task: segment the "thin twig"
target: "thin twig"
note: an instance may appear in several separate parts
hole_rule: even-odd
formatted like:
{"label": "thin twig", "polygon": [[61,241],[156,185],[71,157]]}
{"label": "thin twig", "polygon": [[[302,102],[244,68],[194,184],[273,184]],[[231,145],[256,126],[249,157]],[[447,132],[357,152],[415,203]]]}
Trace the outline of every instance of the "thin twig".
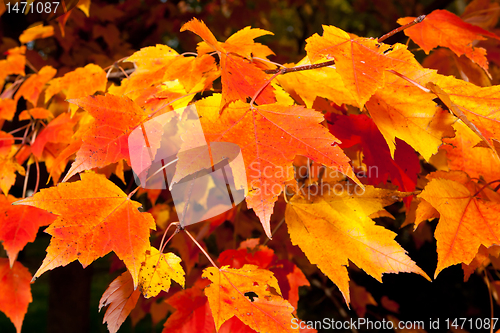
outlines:
{"label": "thin twig", "polygon": [[25,175],[24,183],[23,187],[22,198],[25,198],[26,196],[27,184],[29,176],[30,170],[30,165],[32,165],[28,163],[27,168]]}
{"label": "thin twig", "polygon": [[280,70],[272,76],[269,80],[264,83],[254,95],[250,103],[250,108],[253,108],[253,105],[256,99],[262,92],[271,82],[272,80],[280,74],[281,74],[281,70]]}
{"label": "thin twig", "polygon": [[490,281],[489,281],[491,277],[487,269],[488,268],[484,268],[484,279],[486,284],[488,288],[490,305],[490,329],[490,333],[493,333],[493,325],[491,325],[492,321],[493,323],[494,313],[494,309],[492,295],[492,291],[490,283]]}
{"label": "thin twig", "polygon": [[40,169],[38,160],[34,155],[34,159],[36,164],[37,175],[35,187],[34,192],[35,194],[38,190],[40,178]]}
{"label": "thin twig", "polygon": [[392,70],[386,70],[389,72],[398,76],[414,85],[422,90],[427,93],[430,93],[431,91],[431,90],[424,87],[415,81],[409,78],[402,74],[391,69]]}
{"label": "thin twig", "polygon": [[279,69],[269,70],[264,70],[265,73],[270,74],[277,74],[275,73],[283,74],[300,71],[315,69],[331,66],[335,64],[335,60],[330,60],[328,61],[316,64],[307,65],[303,65],[294,67],[283,67]]}
{"label": "thin twig", "polygon": [[[164,233],[164,234],[160,243],[160,253],[162,253],[164,249],[169,242],[173,237],[173,236],[179,232],[179,222],[172,222],[167,228]],[[169,229],[172,225],[175,225],[177,227],[173,234],[170,236],[166,242],[164,242],[165,237]]]}
{"label": "thin twig", "polygon": [[418,17],[411,22],[393,30],[386,34],[382,36],[378,39],[378,42],[382,42],[393,35],[402,31],[417,24],[422,22],[425,19],[426,15],[422,15]]}
{"label": "thin twig", "polygon": [[269,63],[281,68],[285,67],[283,65],[276,62],[271,61],[267,59],[256,57],[252,57],[252,60],[258,60],[260,61]]}
{"label": "thin twig", "polygon": [[[145,180],[145,183],[153,177],[160,172],[165,168],[174,163],[178,161],[178,158],[177,158],[163,166],[159,169],[152,175]],[[136,189],[131,192],[128,196],[129,200],[142,186],[143,185],[139,185]]]}
{"label": "thin twig", "polygon": [[[271,238],[273,237],[277,231],[282,225],[285,221],[285,217],[283,217],[276,227],[274,229],[272,233]],[[266,238],[266,239],[263,244],[264,245],[266,245],[270,239],[270,238]]]}
{"label": "thin twig", "polygon": [[198,54],[194,52],[185,52],[181,54],[180,55],[180,56],[189,55],[199,56],[198,55]]}
{"label": "thin twig", "polygon": [[213,266],[219,270],[221,270],[220,269],[211,258],[209,255],[203,248],[195,238],[185,229],[182,230],[191,238],[191,239],[198,247],[202,252],[208,259]]}

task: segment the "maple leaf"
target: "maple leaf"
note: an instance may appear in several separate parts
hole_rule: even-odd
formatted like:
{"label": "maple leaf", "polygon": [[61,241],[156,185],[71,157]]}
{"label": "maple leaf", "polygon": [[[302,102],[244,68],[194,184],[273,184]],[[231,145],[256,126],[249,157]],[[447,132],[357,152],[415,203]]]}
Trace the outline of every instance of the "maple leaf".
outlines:
{"label": "maple leaf", "polygon": [[64,266],[73,261],[78,259],[84,268],[98,258],[103,256],[113,250],[131,272],[135,287],[138,283],[138,277],[141,264],[144,260],[144,253],[150,248],[149,239],[150,229],[155,229],[155,223],[153,217],[148,213],[139,213],[138,208],[142,204],[130,200],[118,187],[101,175],[90,173],[83,173],[80,181],[69,183],[61,183],[54,187],[43,189],[32,197],[17,201],[16,204],[30,205],[49,211],[60,216],[44,231],[53,236],[47,251],[47,255],[34,277],[35,279],[45,272],[59,266]]}
{"label": "maple leaf", "polygon": [[28,305],[32,302],[32,298],[30,285],[31,279],[31,275],[28,269],[18,262],[15,262],[11,269],[9,264],[9,260],[5,258],[0,258],[0,311],[4,312],[12,322],[16,328],[17,333],[20,333],[25,314],[27,313]]}
{"label": "maple leaf", "polygon": [[27,29],[20,35],[19,40],[22,44],[25,44],[32,41],[37,39],[41,39],[53,36],[54,34],[54,30],[53,26],[49,25],[47,26],[39,25],[34,27]]}
{"label": "maple leaf", "polygon": [[[429,51],[439,46],[449,47],[458,56],[465,55],[480,66],[486,71],[488,71],[488,62],[486,58],[486,50],[482,48],[474,46],[473,42],[476,40],[484,40],[486,36],[491,38],[500,39],[500,37],[479,27],[466,22],[454,14],[444,10],[436,10],[431,13],[420,23],[404,30],[405,35],[409,37],[417,44],[429,55]],[[414,20],[414,16],[397,19],[399,24],[404,25]]]}
{"label": "maple leaf", "polygon": [[197,57],[177,57],[166,69],[163,79],[172,81],[173,80],[178,79],[181,84],[185,87],[187,93],[191,93],[205,90],[211,87],[213,81],[218,78],[220,74],[216,66],[214,58],[208,55],[202,55]]}
{"label": "maple leaf", "polygon": [[[225,43],[218,42],[214,36],[206,26],[204,22],[194,18],[182,26],[181,31],[188,30],[200,36],[209,47],[199,46],[198,51],[201,54],[207,53],[211,49],[215,50],[219,54],[222,85],[223,92],[222,93],[221,108],[225,106],[230,102],[238,100],[244,100],[248,97],[252,97],[266,82],[271,77],[253,63],[250,55],[257,53],[256,56],[261,56],[265,57],[273,52],[252,40],[257,37],[273,33],[260,29],[252,29],[248,27],[241,30],[228,38]],[[260,93],[256,100],[257,104],[267,104],[274,103],[276,100],[273,93],[274,89],[271,85],[267,85]]]}
{"label": "maple leaf", "polygon": [[466,172],[471,178],[483,178],[488,182],[500,179],[500,161],[493,150],[488,147],[481,147],[476,145],[482,141],[481,138],[469,128],[462,121],[456,121],[453,126],[456,132],[455,138],[444,139],[444,145],[439,148],[445,151],[449,169],[452,170],[460,170]]}
{"label": "maple leaf", "polygon": [[128,270],[114,280],[108,287],[102,296],[99,303],[99,311],[104,307],[109,305],[104,316],[103,323],[107,323],[108,331],[111,333],[117,332],[120,327],[134,308],[141,294],[138,289],[134,289],[134,285],[132,277]]}
{"label": "maple leaf", "polygon": [[0,156],[4,156],[8,155],[11,150],[12,146],[14,143],[14,139],[13,135],[2,131],[0,131]]}
{"label": "maple leaf", "polygon": [[17,47],[10,49],[6,52],[7,58],[3,60],[0,60],[0,90],[4,87],[5,78],[10,74],[20,74],[24,76],[25,72],[24,70],[26,62],[25,54],[26,50],[26,46],[20,46],[22,47]]}
{"label": "maple leaf", "polygon": [[[249,192],[246,198],[249,209],[253,208],[260,219],[267,236],[271,238],[270,219],[275,202],[282,190],[286,181],[293,179],[292,161],[296,155],[303,155],[343,173],[353,179],[357,179],[353,173],[347,158],[337,144],[339,141],[324,127],[320,125],[324,118],[319,112],[299,106],[289,106],[276,104],[264,105],[252,108],[246,103],[238,101],[229,105],[223,114],[219,116],[219,106],[222,95],[218,94],[195,103],[207,142],[231,142],[238,145],[241,149],[246,169]],[[187,161],[181,164],[181,160],[178,163],[183,169],[193,161]],[[178,180],[174,178],[173,182]]]}
{"label": "maple leaf", "polygon": [[498,258],[500,254],[500,246],[495,245],[488,248],[482,245],[481,245],[476,255],[469,265],[462,262],[462,268],[464,272],[464,282],[467,282],[470,277],[478,268],[483,267],[483,268],[489,265],[491,261],[490,260],[490,255],[493,257]]}
{"label": "maple leaf", "polygon": [[12,99],[8,98],[0,98],[0,119],[11,120],[12,120],[16,111],[17,105],[16,101]]}
{"label": "maple leaf", "polygon": [[48,225],[56,219],[55,215],[40,209],[28,206],[14,206],[10,204],[18,199],[10,195],[8,196],[0,196],[0,239],[3,243],[3,247],[7,252],[11,267],[13,266],[18,254],[28,242],[34,242],[39,228],[39,227]]}
{"label": "maple leaf", "polygon": [[[73,99],[85,97],[99,91],[105,91],[107,82],[106,72],[103,71],[102,68],[94,64],[89,64],[82,68],[78,68],[71,72],[67,73],[62,77],[56,78],[49,81],[49,85],[45,92],[45,101],[46,103],[56,94],[61,91],[64,91],[67,99]],[[72,114],[73,114],[77,111],[78,106],[74,104],[69,106]],[[73,83],[78,82],[78,85]]]}
{"label": "maple leaf", "polygon": [[[417,182],[417,177],[420,170],[420,163],[418,157],[410,146],[403,141],[397,141],[396,148],[393,160],[388,146],[380,132],[373,121],[365,115],[357,115],[343,116],[331,114],[333,125],[329,126],[330,130],[342,141],[341,148],[345,148],[360,144],[363,150],[364,157],[363,162],[368,166],[367,179],[370,185],[377,185],[382,182],[386,183],[390,175],[392,183],[398,186],[400,190],[409,192],[414,190]],[[375,167],[376,172],[372,173],[370,168]]]}
{"label": "maple leaf", "polygon": [[[334,102],[335,104],[340,105],[344,103],[354,105],[356,104],[356,100],[351,94],[349,90],[345,87],[341,77],[334,67],[323,67],[318,69],[304,71],[292,72],[281,75],[276,78],[280,85],[295,98],[296,95],[301,99],[308,108],[312,108],[315,101],[318,96],[326,98]],[[312,63],[307,56],[294,66],[308,65]],[[324,59],[320,59],[317,63],[323,62]]]}
{"label": "maple leaf", "polygon": [[32,75],[26,79],[16,93],[14,98],[16,102],[22,96],[33,105],[36,106],[37,104],[38,98],[46,83],[52,79],[55,75],[57,71],[53,67],[49,66],[45,66],[37,73]]}
{"label": "maple leaf", "polygon": [[131,56],[126,59],[127,62],[134,62],[137,66],[137,71],[134,73],[146,72],[150,73],[160,69],[174,61],[179,55],[175,50],[166,45],[158,44],[155,46],[147,47],[143,48],[136,52]]}
{"label": "maple leaf", "polygon": [[168,333],[210,332],[216,331],[213,317],[211,313],[207,298],[203,293],[201,288],[197,285],[196,285],[191,288],[177,292],[172,297],[168,298],[166,302],[176,310],[167,320],[164,324],[163,332]]}
{"label": "maple leaf", "polygon": [[283,297],[288,300],[293,307],[297,308],[299,296],[299,286],[309,286],[309,283],[302,271],[295,265],[285,260],[278,260],[273,250],[263,245],[258,245],[259,239],[251,239],[240,243],[238,250],[226,250],[220,254],[218,260],[220,264],[224,266],[228,265],[234,268],[240,268],[247,264],[255,265],[263,269],[268,269],[273,272],[278,281]]}
{"label": "maple leaf", "polygon": [[437,241],[438,264],[435,273],[435,277],[445,268],[455,264],[462,263],[468,264],[472,261],[479,249],[480,245],[487,247],[494,245],[500,245],[500,203],[476,196],[475,189],[468,187],[470,181],[467,176],[456,177],[461,172],[449,173],[439,172],[428,176],[431,180],[425,187],[423,192],[419,196],[434,207],[440,213],[440,220],[435,231],[435,237]]}
{"label": "maple leaf", "polygon": [[323,195],[311,196],[310,200],[294,196],[286,207],[285,217],[292,243],[299,246],[304,252],[311,263],[315,264],[339,287],[348,305],[350,301],[348,272],[347,272],[348,259],[380,282],[383,273],[413,272],[429,278],[407,255],[405,250],[394,240],[396,233],[375,224],[368,216],[381,210],[384,206],[394,203],[409,194],[366,186],[364,193],[357,191],[349,191],[347,184],[337,183],[340,187],[327,185],[330,191],[322,190]]}
{"label": "maple leaf", "polygon": [[138,105],[128,98],[108,94],[104,96],[89,96],[78,99],[70,100],[70,102],[82,108],[96,119],[85,133],[82,138],[83,143],[77,153],[76,158],[67,174],[63,180],[64,182],[77,173],[86,170],[98,167],[100,168],[123,159],[124,159],[131,165],[129,152],[128,137],[131,131],[147,118],[147,114]]}
{"label": "maple leaf", "polygon": [[[239,269],[234,269],[224,265],[221,269],[210,267],[205,269],[202,276],[209,279],[212,283],[205,290],[217,330],[225,322],[235,316],[251,328],[259,332],[265,331],[272,332],[289,332],[293,331],[290,324],[293,317],[291,313],[294,309],[287,301],[282,298],[278,283],[272,272],[257,267],[253,265],[245,265]],[[254,292],[257,296],[252,301],[244,294]],[[270,288],[274,288],[277,295],[272,293]]]}
{"label": "maple leaf", "polygon": [[19,115],[19,117],[18,117],[20,121],[24,120],[39,119],[46,119],[53,118],[53,113],[48,110],[44,108],[33,108],[31,109],[22,111]]}
{"label": "maple leaf", "polygon": [[166,292],[170,289],[171,280],[178,282],[183,288],[185,283],[184,276],[184,272],[180,264],[181,259],[172,253],[168,253],[164,254],[159,252],[156,248],[152,247],[146,251],[145,258],[139,273],[139,285],[145,298],[156,297],[162,290]]}
{"label": "maple leaf", "polygon": [[310,60],[314,62],[324,58],[329,59],[334,58],[336,71],[340,76],[346,89],[354,98],[361,109],[374,93],[385,85],[386,76],[388,75],[387,70],[399,67],[404,63],[413,67],[417,64],[412,54],[406,50],[405,45],[397,44],[392,46],[377,42],[376,40],[367,38],[352,38],[347,33],[340,29],[332,26],[323,26],[324,32],[322,37],[316,34],[307,39],[306,51]]}
{"label": "maple leaf", "polygon": [[500,104],[500,100],[498,96],[500,90],[500,86],[484,87],[478,87],[473,84],[456,79],[452,77],[438,76],[437,80],[428,84],[432,91],[444,102],[451,112],[462,121],[483,140],[494,151],[495,140],[500,140],[500,113],[498,108]]}
{"label": "maple leaf", "polygon": [[370,292],[367,291],[366,288],[358,285],[352,280],[349,283],[350,289],[351,301],[351,305],[353,309],[360,318],[364,318],[366,314],[367,308],[366,310],[367,305],[377,305],[377,303]]}
{"label": "maple leaf", "polygon": [[484,70],[478,65],[463,55],[459,57],[450,50],[445,48],[437,48],[430,55],[426,57],[422,63],[423,67],[437,70],[439,74],[446,75],[452,75],[458,79],[461,79],[479,86],[491,86],[491,82],[490,79]]}
{"label": "maple leaf", "polygon": [[[404,141],[416,150],[427,160],[437,152],[442,143],[443,137],[452,137],[454,132],[451,126],[454,119],[448,112],[444,111],[431,100],[429,93],[394,75],[388,78],[385,88],[377,91],[368,102],[366,106],[373,120],[386,140],[392,156],[394,156],[396,137]],[[406,72],[414,81],[423,83],[435,78],[435,73],[418,69]]]}
{"label": "maple leaf", "polygon": [[11,158],[10,155],[5,156],[0,156],[0,189],[6,196],[13,185],[14,185],[16,177],[16,172],[24,176],[25,174],[24,168]]}
{"label": "maple leaf", "polygon": [[31,146],[31,151],[35,157],[40,158],[45,147],[47,143],[51,142],[54,143],[64,143],[69,144],[71,141],[71,137],[73,134],[73,128],[77,121],[76,117],[72,117],[67,113],[62,113],[48,124],[43,130],[41,130],[35,141]]}

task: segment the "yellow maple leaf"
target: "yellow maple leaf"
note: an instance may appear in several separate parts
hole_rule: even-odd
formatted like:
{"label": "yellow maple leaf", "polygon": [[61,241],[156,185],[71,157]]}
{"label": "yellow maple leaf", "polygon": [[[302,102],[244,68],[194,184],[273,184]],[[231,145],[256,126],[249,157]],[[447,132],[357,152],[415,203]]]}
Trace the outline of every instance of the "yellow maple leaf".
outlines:
{"label": "yellow maple leaf", "polygon": [[394,240],[396,233],[377,225],[368,216],[381,210],[386,206],[408,195],[409,194],[366,186],[364,193],[361,188],[349,192],[346,183],[337,183],[324,195],[315,195],[307,199],[296,196],[290,201],[286,208],[285,217],[292,243],[299,246],[306,255],[311,263],[316,264],[339,288],[348,304],[350,302],[349,287],[349,280],[347,266],[349,260],[381,283],[382,273],[414,272],[428,278],[427,274],[414,263],[399,244]]}
{"label": "yellow maple leaf", "polygon": [[146,251],[146,256],[139,273],[139,286],[145,298],[156,297],[162,290],[168,292],[171,284],[171,280],[178,282],[183,288],[185,283],[184,272],[181,265],[180,266],[181,259],[172,253],[160,253],[156,248],[152,247]]}

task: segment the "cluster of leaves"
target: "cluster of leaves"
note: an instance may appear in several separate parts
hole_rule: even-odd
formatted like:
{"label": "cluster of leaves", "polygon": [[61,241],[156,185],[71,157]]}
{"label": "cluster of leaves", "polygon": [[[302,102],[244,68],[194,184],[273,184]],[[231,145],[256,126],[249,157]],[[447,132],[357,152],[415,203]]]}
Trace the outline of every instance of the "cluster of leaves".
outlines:
{"label": "cluster of leaves", "polygon": [[[397,234],[375,223],[375,218],[392,216],[383,208],[403,199],[408,224],[424,229],[426,220],[440,218],[435,232],[438,260],[434,278],[445,268],[461,263],[466,278],[496,261],[500,252],[500,198],[497,185],[500,181],[500,86],[491,85],[499,79],[498,36],[494,31],[500,15],[498,4],[475,0],[460,17],[440,9],[429,14],[424,20],[407,17],[397,21],[402,25],[417,23],[403,32],[428,55],[421,65],[405,44],[383,44],[384,37],[378,39],[358,37],[333,26],[324,26],[322,35],[314,34],[306,40],[306,56],[297,63],[282,65],[268,59],[274,51],[254,39],[273,33],[246,26],[221,43],[201,20],[191,19],[180,27],[200,39],[195,52],[180,54],[167,45],[147,46],[135,52],[112,36],[119,31],[92,29],[93,38],[102,37],[113,54],[109,68],[98,64],[110,59],[78,60],[79,45],[65,24],[72,18],[83,27],[82,12],[89,16],[88,0],[50,25],[37,25],[19,35],[20,45],[11,45],[0,62],[0,129],[14,120],[26,121],[25,125],[0,134],[0,239],[9,258],[0,259],[0,308],[12,321],[19,332],[31,298],[30,282],[49,270],[78,260],[84,267],[113,251],[127,270],[111,283],[101,299],[100,307],[108,306],[104,318],[110,332],[116,332],[138,303],[152,297],[166,301],[149,303],[153,321],[161,322],[172,309],[163,331],[227,331],[288,332],[296,315],[300,286],[307,286],[312,263],[329,278],[361,317],[374,300],[366,290],[349,280],[349,261],[380,282],[384,273],[412,272],[431,280],[395,240]],[[182,230],[178,225],[174,206],[168,190],[132,189],[134,181],[125,179],[130,174],[131,154],[143,154],[146,148],[160,149],[160,140],[145,147],[129,147],[130,132],[156,117],[195,104],[207,142],[231,142],[241,147],[249,190],[244,204],[207,221]],[[52,236],[44,261],[33,276],[16,258],[28,242],[33,242],[40,226]],[[27,62],[27,54],[34,45],[55,38],[60,42],[67,57],[59,73],[48,61]],[[178,159],[177,171],[188,173],[207,167],[192,159]],[[218,266],[209,255],[204,239],[215,232],[217,240]],[[24,191],[18,198],[9,194],[19,176],[24,176]],[[49,172],[53,185],[39,190],[41,168]],[[26,197],[29,171],[39,174],[31,196]],[[272,249],[254,236],[259,235],[286,245]],[[218,227],[231,222],[234,237]],[[188,148],[195,138],[186,137],[179,145]],[[286,224],[289,236],[275,232]],[[170,226],[178,227],[165,242]],[[97,17],[105,11],[96,7]],[[216,198],[217,193],[200,194]]]}

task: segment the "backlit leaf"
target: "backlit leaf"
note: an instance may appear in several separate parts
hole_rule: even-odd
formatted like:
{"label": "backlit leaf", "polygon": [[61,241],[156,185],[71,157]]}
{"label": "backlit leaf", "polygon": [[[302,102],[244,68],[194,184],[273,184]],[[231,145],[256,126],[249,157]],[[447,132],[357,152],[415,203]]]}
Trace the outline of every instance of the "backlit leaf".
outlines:
{"label": "backlit leaf", "polygon": [[[219,269],[211,267],[205,269],[202,276],[209,279],[212,283],[205,290],[215,322],[216,328],[219,329],[223,323],[235,316],[239,318],[242,322],[259,332],[293,332],[291,325],[293,307],[281,297],[279,287],[276,279],[270,271],[258,268],[253,265],[246,265],[239,269],[235,269],[225,266]],[[252,299],[244,294],[254,292],[257,296]],[[272,287],[276,293],[270,292]]]}
{"label": "backlit leaf", "polygon": [[438,263],[435,273],[436,277],[443,269],[455,264],[461,263],[470,264],[482,244],[487,248],[495,244],[500,244],[500,202],[489,201],[477,196],[462,182],[446,178],[446,173],[439,173],[427,184],[420,196],[433,206],[440,213],[440,220],[436,228],[435,235],[437,241]]}
{"label": "backlit leaf", "polygon": [[48,225],[54,221],[57,216],[38,208],[27,206],[14,206],[10,204],[17,199],[11,195],[7,196],[0,195],[0,239],[8,255],[11,268],[14,263],[19,252],[24,248],[27,243],[35,240],[39,227]]}
{"label": "backlit leaf", "polygon": [[383,209],[383,207],[401,199],[407,194],[367,186],[364,191],[358,187],[349,190],[348,183],[338,183],[333,188],[328,184],[320,191],[323,195],[310,196],[309,200],[304,198],[294,197],[287,206],[285,216],[292,243],[299,246],[304,252],[311,263],[316,264],[324,274],[328,276],[339,288],[348,304],[350,302],[348,273],[346,267],[350,261],[380,282],[384,273],[414,272],[421,275],[428,279],[427,275],[409,258],[405,250],[394,240],[396,233],[377,225],[367,216]]}
{"label": "backlit leaf", "polygon": [[113,250],[131,272],[135,287],[138,285],[139,270],[144,259],[144,253],[150,248],[149,241],[150,229],[155,229],[155,223],[153,217],[148,213],[141,213],[137,210],[142,204],[131,200],[118,187],[101,175],[89,173],[83,173],[80,181],[69,183],[62,183],[47,189],[43,189],[32,197],[21,200],[15,204],[29,205],[49,211],[60,216],[44,231],[52,235],[46,258],[34,276],[35,279],[45,272],[59,266],[64,266],[75,260],[79,260],[84,268],[97,259]]}
{"label": "backlit leaf", "polygon": [[[475,25],[465,22],[456,15],[445,10],[436,10],[425,17],[424,21],[403,31],[408,36],[427,53],[438,46],[442,46],[450,48],[458,56],[465,55],[470,59],[479,65],[485,70],[488,71],[488,62],[486,58],[486,50],[480,47],[475,47],[472,43],[476,40],[484,40],[486,36],[492,38],[500,39],[496,34],[489,32]],[[414,17],[407,17],[398,19],[398,23],[402,25],[406,24],[414,20]]]}
{"label": "backlit leaf", "polygon": [[106,306],[108,307],[104,316],[103,323],[107,323],[108,331],[111,333],[117,332],[130,313],[134,308],[141,294],[139,290],[135,290],[131,274],[127,271],[126,271],[112,282],[101,297],[99,305],[99,310]]}
{"label": "backlit leaf", "polygon": [[160,253],[156,248],[152,247],[146,251],[145,258],[139,274],[139,286],[145,298],[156,297],[162,290],[166,292],[170,289],[171,281],[172,279],[184,287],[184,272],[181,265],[180,266],[181,259],[172,253]]}
{"label": "backlit leaf", "polygon": [[16,328],[17,333],[20,333],[23,321],[28,309],[28,305],[32,302],[32,297],[30,284],[31,280],[31,275],[27,268],[18,262],[15,262],[12,268],[10,267],[8,258],[0,258],[0,311],[4,312],[12,322]]}

